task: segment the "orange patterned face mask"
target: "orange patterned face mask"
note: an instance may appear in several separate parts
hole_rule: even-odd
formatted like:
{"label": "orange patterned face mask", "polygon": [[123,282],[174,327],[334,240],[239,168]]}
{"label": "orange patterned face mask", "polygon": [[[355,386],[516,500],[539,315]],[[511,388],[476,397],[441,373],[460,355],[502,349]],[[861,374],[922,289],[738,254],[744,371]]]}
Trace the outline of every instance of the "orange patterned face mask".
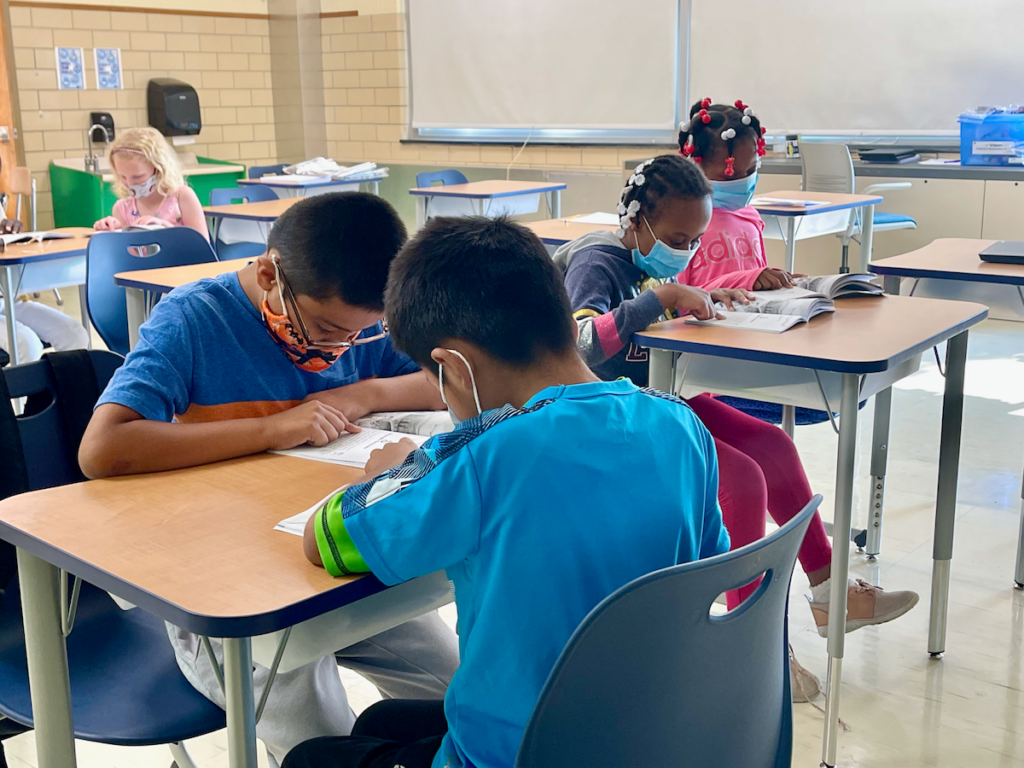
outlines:
{"label": "orange patterned face mask", "polygon": [[[316,373],[326,370],[350,347],[344,347],[328,351],[311,346],[295,328],[287,314],[276,314],[271,311],[267,299],[269,292],[264,297],[261,307],[261,317],[271,337],[278,346],[291,360],[296,366],[303,370]],[[282,295],[282,307],[286,306]],[[280,292],[280,280],[278,282]]]}

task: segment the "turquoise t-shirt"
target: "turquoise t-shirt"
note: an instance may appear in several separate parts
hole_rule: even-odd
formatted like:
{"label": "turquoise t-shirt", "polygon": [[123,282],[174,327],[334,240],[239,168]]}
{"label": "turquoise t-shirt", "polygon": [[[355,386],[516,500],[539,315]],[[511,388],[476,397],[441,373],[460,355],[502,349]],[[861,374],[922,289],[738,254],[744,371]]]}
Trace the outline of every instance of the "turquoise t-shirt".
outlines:
{"label": "turquoise t-shirt", "polygon": [[546,679],[574,630],[600,601],[630,581],[658,569],[728,551],[729,541],[717,502],[718,465],[711,436],[682,400],[622,380],[546,388],[519,410],[508,405],[462,423],[451,433],[432,438],[398,467],[368,483],[348,489],[318,514],[318,545],[326,567],[334,574],[368,569],[389,585],[445,568],[454,585],[459,622],[461,664],[448,689],[444,707],[450,729],[434,762],[435,768],[506,768],[512,766],[528,719]]}

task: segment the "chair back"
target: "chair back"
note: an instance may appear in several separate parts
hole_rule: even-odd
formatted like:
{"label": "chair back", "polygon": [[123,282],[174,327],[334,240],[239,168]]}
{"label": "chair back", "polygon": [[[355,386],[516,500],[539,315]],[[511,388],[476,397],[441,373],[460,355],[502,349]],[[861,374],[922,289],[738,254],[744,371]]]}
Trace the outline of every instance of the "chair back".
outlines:
{"label": "chair back", "polygon": [[282,174],[286,164],[282,163],[280,164],[261,166],[249,166],[247,173],[247,178],[252,179],[259,179],[266,175],[271,175]]}
{"label": "chair back", "polygon": [[216,206],[227,205],[239,203],[258,202],[277,200],[278,196],[271,188],[263,185],[248,185],[244,187],[222,188],[210,190],[210,206]]}
{"label": "chair back", "polygon": [[[570,639],[547,680],[525,730],[516,762],[517,768],[545,768],[575,765],[591,768],[745,766],[790,766],[792,747],[792,717],[786,618],[790,580],[798,550],[821,497],[817,495],[801,512],[780,529],[753,544],[722,555],[657,571],[627,584],[594,608]],[[722,616],[710,613],[717,596],[763,576],[759,587],[739,606]]]}
{"label": "chair back", "polygon": [[125,289],[114,284],[114,276],[120,272],[206,263],[218,260],[209,241],[193,229],[181,226],[152,231],[99,233],[92,236],[87,249],[86,295],[88,312],[92,323],[108,348],[125,356],[129,350],[126,295]]}
{"label": "chair back", "polygon": [[417,187],[421,188],[432,186],[436,181],[443,185],[464,184],[468,182],[467,176],[456,170],[452,169],[433,172],[428,172],[418,173],[416,177]]}
{"label": "chair back", "polygon": [[35,182],[28,167],[18,166],[11,170],[9,182],[11,193],[16,196],[15,218],[21,219],[22,200],[26,197],[30,198],[31,212],[30,228],[34,232],[36,228],[36,203]]}
{"label": "chair back", "polygon": [[855,182],[854,169],[849,149],[845,144],[834,144],[807,142],[800,145],[804,191],[851,194],[855,192]]}

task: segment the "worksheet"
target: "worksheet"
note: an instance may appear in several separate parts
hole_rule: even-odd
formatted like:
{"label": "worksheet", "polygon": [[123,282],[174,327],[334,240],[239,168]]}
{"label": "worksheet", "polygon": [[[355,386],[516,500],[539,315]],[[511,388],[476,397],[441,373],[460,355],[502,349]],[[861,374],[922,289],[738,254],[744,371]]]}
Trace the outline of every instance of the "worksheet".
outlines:
{"label": "worksheet", "polygon": [[370,458],[371,452],[390,443],[397,442],[404,438],[412,441],[418,446],[427,440],[426,436],[413,435],[368,428],[363,428],[359,433],[347,433],[325,446],[317,447],[305,445],[291,449],[272,452],[280,454],[359,468],[363,468]]}

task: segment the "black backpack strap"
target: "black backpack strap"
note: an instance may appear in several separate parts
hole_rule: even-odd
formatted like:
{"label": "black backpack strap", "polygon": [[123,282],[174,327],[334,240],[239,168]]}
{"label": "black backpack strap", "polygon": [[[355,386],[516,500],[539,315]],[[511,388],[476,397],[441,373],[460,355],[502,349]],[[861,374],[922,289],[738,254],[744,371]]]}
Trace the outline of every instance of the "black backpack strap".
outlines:
{"label": "black backpack strap", "polygon": [[[11,402],[11,396],[4,374],[0,371],[0,456],[4,457],[0,463],[0,500],[29,491],[29,482],[22,440],[17,420]],[[7,542],[0,542],[0,601],[2,601],[3,591],[17,572],[17,564],[15,548]]]}
{"label": "black backpack strap", "polygon": [[[71,464],[77,468],[78,464],[77,458],[78,450],[100,394],[96,379],[95,370],[89,350],[72,350],[44,355],[42,359],[48,362],[54,377],[56,388],[56,398],[59,405],[71,456]],[[78,481],[86,480],[85,476],[78,470]]]}

